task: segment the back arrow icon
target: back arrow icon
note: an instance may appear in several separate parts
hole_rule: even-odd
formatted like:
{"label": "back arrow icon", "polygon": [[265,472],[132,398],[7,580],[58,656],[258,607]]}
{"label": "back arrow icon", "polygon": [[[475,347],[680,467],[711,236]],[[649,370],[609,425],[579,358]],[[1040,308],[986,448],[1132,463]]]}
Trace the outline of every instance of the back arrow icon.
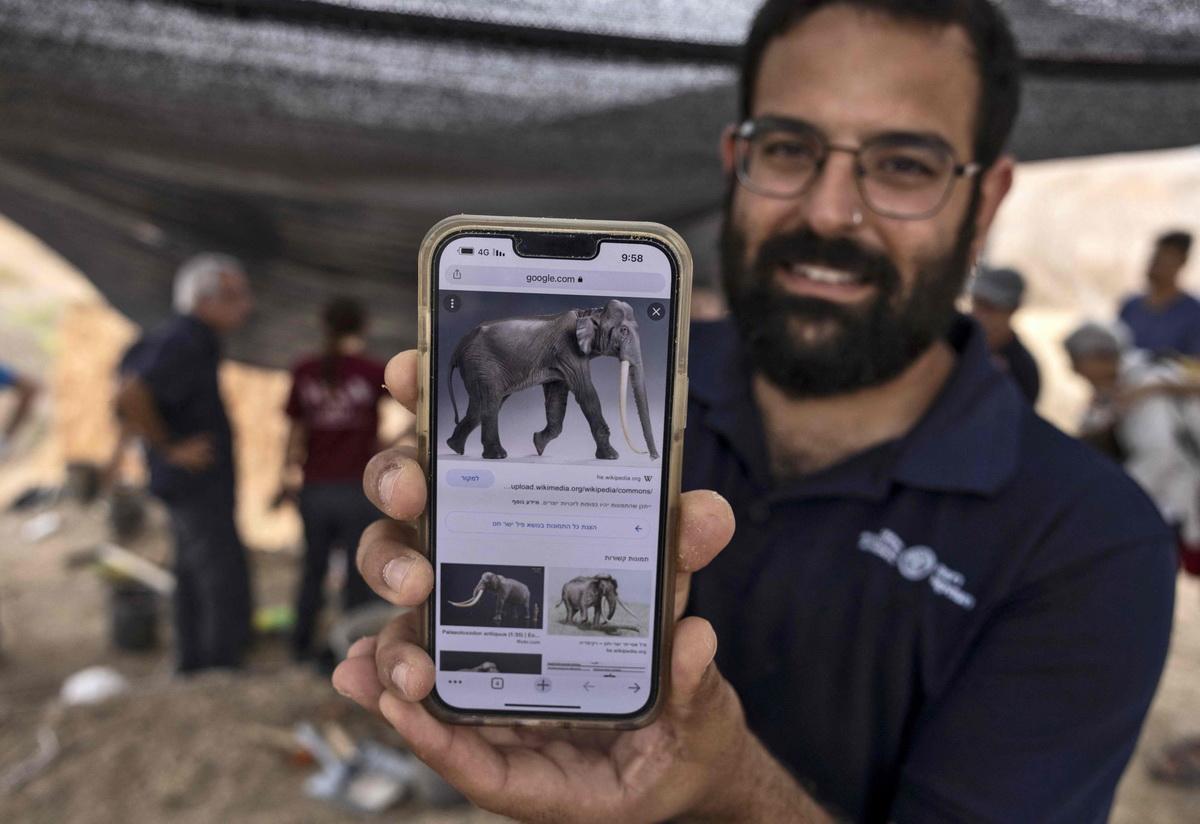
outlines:
{"label": "back arrow icon", "polygon": [[590,691],[590,690],[595,687],[589,682],[584,682],[583,687],[586,691]]}
{"label": "back arrow icon", "polygon": [[635,532],[639,532],[639,534],[642,530],[642,528],[639,523],[638,525],[635,525]]}

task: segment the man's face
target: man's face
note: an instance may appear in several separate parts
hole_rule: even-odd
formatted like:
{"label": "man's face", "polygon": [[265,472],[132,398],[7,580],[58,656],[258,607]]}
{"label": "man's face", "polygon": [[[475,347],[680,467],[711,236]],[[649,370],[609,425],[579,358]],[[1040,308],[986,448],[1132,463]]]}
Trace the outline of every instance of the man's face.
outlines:
{"label": "man's face", "polygon": [[1178,281],[1179,274],[1186,262],[1186,256],[1179,247],[1171,245],[1159,245],[1152,256],[1148,271],[1148,281],[1152,287],[1169,289],[1175,287]]}
{"label": "man's face", "polygon": [[1072,359],[1072,369],[1090,384],[1095,392],[1102,394],[1108,394],[1114,391],[1117,385],[1119,369],[1119,358],[1113,355],[1097,354]]}
{"label": "man's face", "polygon": [[222,273],[218,290],[215,294],[200,300],[197,305],[196,315],[220,333],[232,332],[245,324],[254,308],[254,299],[246,276],[239,271],[231,270]]}
{"label": "man's face", "polygon": [[972,302],[971,313],[983,329],[989,348],[993,351],[1000,349],[1007,344],[1013,335],[1011,324],[1014,311],[1000,306],[978,297],[973,297]]}
{"label": "man's face", "polygon": [[[735,184],[726,217],[722,250],[729,303],[758,367],[774,383],[797,397],[838,394],[887,380],[900,372],[947,331],[970,259],[1011,181],[1011,164],[1003,159],[986,172],[976,200],[972,180],[957,179],[942,209],[930,218],[908,220],[880,217],[866,208],[856,184],[854,156],[835,151],[807,191],[791,199],[763,197]],[[857,147],[873,136],[898,133],[936,136],[951,146],[960,163],[973,160],[973,127],[981,87],[965,31],[912,25],[840,4],[818,10],[766,47],[756,84],[752,117],[774,116],[802,121],[821,131],[832,145]],[[733,137],[727,134],[724,149],[727,174],[733,168]]]}

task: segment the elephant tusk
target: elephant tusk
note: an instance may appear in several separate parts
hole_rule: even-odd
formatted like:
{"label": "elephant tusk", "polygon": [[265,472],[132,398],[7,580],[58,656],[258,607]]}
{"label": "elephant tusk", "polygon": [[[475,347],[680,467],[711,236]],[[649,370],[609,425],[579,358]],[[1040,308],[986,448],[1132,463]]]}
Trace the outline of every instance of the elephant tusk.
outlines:
{"label": "elephant tusk", "polygon": [[647,450],[636,447],[631,438],[627,421],[627,398],[630,366],[629,362],[623,360],[620,364],[619,391],[619,416],[624,436],[627,443],[634,452],[640,454],[647,454]]}
{"label": "elephant tusk", "polygon": [[450,604],[457,607],[471,607],[478,603],[484,593],[481,591],[475,593],[470,599],[460,602],[449,601]]}
{"label": "elephant tusk", "polygon": [[627,612],[633,617],[640,622],[641,618],[628,607],[624,603],[619,597],[616,602]]}

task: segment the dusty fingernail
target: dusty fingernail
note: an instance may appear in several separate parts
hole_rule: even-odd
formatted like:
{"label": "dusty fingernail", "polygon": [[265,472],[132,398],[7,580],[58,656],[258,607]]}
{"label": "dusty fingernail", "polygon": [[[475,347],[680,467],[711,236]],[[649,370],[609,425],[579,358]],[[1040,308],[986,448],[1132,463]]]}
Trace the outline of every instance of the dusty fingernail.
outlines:
{"label": "dusty fingernail", "polygon": [[399,465],[385,471],[381,476],[379,482],[379,489],[380,499],[385,507],[390,506],[391,499],[397,483],[403,471],[403,466]]}
{"label": "dusty fingernail", "polygon": [[408,694],[407,678],[411,668],[410,663],[402,662],[395,666],[391,673],[392,681],[403,693]]}
{"label": "dusty fingernail", "polygon": [[413,559],[406,557],[399,557],[388,561],[383,568],[382,577],[390,589],[399,593],[402,585],[413,564]]}

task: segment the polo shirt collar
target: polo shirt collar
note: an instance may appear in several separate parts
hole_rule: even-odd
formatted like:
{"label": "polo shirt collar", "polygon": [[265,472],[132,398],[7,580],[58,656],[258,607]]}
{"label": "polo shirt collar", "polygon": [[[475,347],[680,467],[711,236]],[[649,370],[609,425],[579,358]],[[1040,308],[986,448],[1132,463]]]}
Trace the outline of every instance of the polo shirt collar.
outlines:
{"label": "polo shirt collar", "polygon": [[846,495],[879,499],[895,484],[933,491],[988,495],[998,492],[1016,472],[1025,402],[1013,384],[994,367],[982,331],[973,320],[959,315],[947,337],[958,356],[953,371],[928,411],[912,430],[898,440],[876,446],[826,470],[779,488],[771,481],[762,422],[751,391],[752,368],[730,321],[702,335],[708,350],[703,358],[693,356],[689,379],[693,399],[706,408],[705,424],[722,433],[745,465],[752,480],[773,498]]}

